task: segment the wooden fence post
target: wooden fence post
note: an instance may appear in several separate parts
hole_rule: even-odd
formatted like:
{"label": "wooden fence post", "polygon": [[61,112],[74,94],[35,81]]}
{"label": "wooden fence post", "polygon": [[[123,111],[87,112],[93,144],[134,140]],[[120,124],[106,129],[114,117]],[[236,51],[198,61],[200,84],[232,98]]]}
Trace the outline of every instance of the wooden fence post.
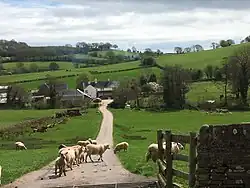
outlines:
{"label": "wooden fence post", "polygon": [[162,142],[163,136],[163,131],[162,130],[158,130],[157,132],[157,136],[158,150],[158,155],[160,160],[163,160],[163,140]]}
{"label": "wooden fence post", "polygon": [[0,164],[0,186],[1,184],[1,180],[2,172],[2,168]]}
{"label": "wooden fence post", "polygon": [[172,142],[171,144],[172,140],[172,136],[171,131],[165,131],[166,148],[166,154],[167,170],[166,178],[167,182],[167,188],[173,188],[173,160],[171,152]]}
{"label": "wooden fence post", "polygon": [[196,133],[194,132],[190,132],[190,141],[189,158],[189,187],[191,188],[195,186],[196,176],[195,177],[196,171],[196,161],[197,163],[196,156],[197,156],[196,153],[197,153],[196,148],[197,144],[196,137]]}

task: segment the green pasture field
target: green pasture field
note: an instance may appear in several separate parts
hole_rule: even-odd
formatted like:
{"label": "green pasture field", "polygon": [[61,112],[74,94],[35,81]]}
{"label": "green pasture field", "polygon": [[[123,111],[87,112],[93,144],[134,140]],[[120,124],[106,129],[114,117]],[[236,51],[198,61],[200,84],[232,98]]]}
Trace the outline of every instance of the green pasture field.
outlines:
{"label": "green pasture field", "polygon": [[71,69],[71,71],[62,70],[54,71],[50,71],[34,73],[20,74],[10,75],[0,76],[0,83],[4,83],[17,81],[34,79],[39,78],[46,78],[46,75],[59,76],[69,75],[76,74],[80,74],[81,72],[90,71],[98,71],[117,70],[124,69],[135,68],[139,66],[139,62],[137,61],[133,61],[135,62],[130,62],[117,64],[111,65],[101,66],[95,67]]}
{"label": "green pasture field", "polygon": [[50,64],[50,63],[54,62],[58,64],[59,65],[59,69],[70,69],[74,68],[72,62],[68,62],[54,61],[47,61],[45,62],[15,62],[5,63],[3,64],[3,68],[8,70],[9,69],[15,69],[17,64],[19,63],[23,63],[24,65],[24,67],[29,68],[31,64],[35,64],[40,68],[48,68]]}
{"label": "green pasture field", "polygon": [[[111,50],[113,51],[115,55],[132,55],[136,53],[130,52],[119,50]],[[98,51],[98,53],[97,51],[98,55],[105,56],[108,51]]]}
{"label": "green pasture field", "polygon": [[[121,81],[125,78],[136,78],[139,76],[144,73],[151,73],[153,72],[159,77],[161,73],[161,70],[158,68],[154,67],[152,68],[145,68],[132,70],[128,71],[116,72],[112,73],[94,74],[92,75],[92,79],[98,78],[96,79],[101,80],[108,80],[108,79],[112,80],[116,80]],[[40,80],[42,81],[35,81],[23,83],[20,83],[21,86],[27,89],[35,89],[40,85],[46,81],[44,80]],[[60,79],[58,80],[61,80],[69,85],[69,88],[75,88],[76,86],[76,82],[77,76],[73,77],[71,77]],[[130,67],[128,65],[124,65],[125,68],[131,68],[133,66],[135,67],[137,63],[132,63]],[[103,69],[99,70],[100,69],[91,69],[94,70],[101,71],[105,71],[104,67]],[[120,70],[118,65],[116,69],[113,67],[112,66],[113,70],[119,70]],[[77,72],[77,74],[81,74],[81,72]],[[86,68],[85,71],[89,69],[90,68]],[[71,74],[73,72],[72,70]],[[112,69],[107,69],[110,70]],[[0,79],[1,81],[1,76]]]}
{"label": "green pasture field", "polygon": [[197,52],[193,52],[185,54],[179,54],[163,55],[158,58],[157,63],[162,66],[171,65],[169,66],[174,65],[176,64],[181,65],[186,68],[191,68],[202,69],[206,67],[207,65],[220,66],[222,65],[222,59],[229,56],[233,54],[238,47],[242,47],[244,45],[250,45],[248,44],[241,44],[239,45],[235,45],[228,47],[220,48],[213,50],[208,50]]}
{"label": "green pasture field", "polygon": [[[148,176],[156,176],[157,172],[157,165],[150,160],[147,164],[145,160],[145,155],[147,151],[147,147],[152,143],[157,143],[157,130],[161,129],[164,130],[170,130],[176,134],[189,134],[190,131],[198,132],[200,127],[204,124],[218,124],[223,123],[227,124],[245,122],[249,121],[250,116],[250,112],[234,112],[231,114],[218,115],[214,114],[207,114],[202,112],[185,110],[185,111],[172,112],[156,113],[142,111],[126,110],[118,110],[112,109],[114,116],[114,140],[115,144],[120,142],[125,141],[129,143],[129,148],[127,152],[121,151],[118,155],[124,167],[133,173],[141,174]],[[174,166],[176,169],[188,172],[188,163],[177,161],[175,161]],[[181,179],[175,179],[177,183],[185,184],[185,187],[187,187],[186,181]],[[180,152],[183,154],[188,154],[188,146],[185,151]]]}
{"label": "green pasture field", "polygon": [[105,58],[95,57],[90,56],[85,54],[76,54],[73,56],[77,59],[87,59],[100,60],[107,60]]}
{"label": "green pasture field", "polygon": [[10,125],[12,125],[21,121],[30,120],[35,119],[41,117],[49,116],[53,115],[56,111],[60,111],[59,110],[53,109],[49,110],[0,110],[0,115],[1,119],[0,124],[0,128],[3,127]]}
{"label": "green pasture field", "polygon": [[[10,182],[31,171],[37,170],[50,162],[56,158],[58,154],[58,148],[59,144],[74,145],[78,140],[90,138],[88,137],[95,138],[99,130],[100,123],[101,119],[101,115],[96,113],[96,110],[90,109],[86,115],[80,117],[76,117],[72,118],[65,124],[61,124],[57,125],[53,128],[44,133],[33,133],[30,135],[24,135],[19,137],[14,140],[1,140],[0,157],[1,155],[0,163],[3,169],[2,178],[2,183],[6,184]],[[20,151],[16,151],[14,143],[18,140],[23,141],[28,149]]]}

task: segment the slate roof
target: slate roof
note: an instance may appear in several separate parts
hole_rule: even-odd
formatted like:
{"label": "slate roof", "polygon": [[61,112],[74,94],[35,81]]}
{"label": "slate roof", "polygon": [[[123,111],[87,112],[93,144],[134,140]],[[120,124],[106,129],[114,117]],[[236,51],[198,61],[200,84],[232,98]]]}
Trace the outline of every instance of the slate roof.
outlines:
{"label": "slate roof", "polygon": [[[57,83],[56,85],[55,83],[55,88],[56,92],[57,92],[68,89],[68,84],[64,83]],[[46,83],[42,84],[49,88],[49,84]]]}
{"label": "slate roof", "polygon": [[68,90],[63,90],[59,92],[59,95],[63,97],[69,97],[73,96],[71,97],[80,96],[85,96],[89,98],[90,98],[92,97],[78,89],[66,89]]}

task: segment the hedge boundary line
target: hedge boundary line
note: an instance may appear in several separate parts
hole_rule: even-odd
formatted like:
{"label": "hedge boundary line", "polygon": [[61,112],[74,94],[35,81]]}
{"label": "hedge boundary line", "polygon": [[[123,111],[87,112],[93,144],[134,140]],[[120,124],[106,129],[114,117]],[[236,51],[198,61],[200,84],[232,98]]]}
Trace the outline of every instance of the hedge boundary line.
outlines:
{"label": "hedge boundary line", "polygon": [[[134,70],[139,69],[154,67],[155,66],[141,66],[137,67],[124,69],[122,69],[107,71],[88,71],[89,73],[93,75],[100,74],[110,73],[121,72]],[[30,82],[46,80],[48,78],[44,77],[41,77],[43,78],[28,79],[24,80],[19,80],[10,82],[6,82],[3,84],[15,84],[26,83]],[[55,78],[60,78],[58,79],[64,78],[75,77],[81,75],[79,74],[68,74],[70,75],[55,76]]]}

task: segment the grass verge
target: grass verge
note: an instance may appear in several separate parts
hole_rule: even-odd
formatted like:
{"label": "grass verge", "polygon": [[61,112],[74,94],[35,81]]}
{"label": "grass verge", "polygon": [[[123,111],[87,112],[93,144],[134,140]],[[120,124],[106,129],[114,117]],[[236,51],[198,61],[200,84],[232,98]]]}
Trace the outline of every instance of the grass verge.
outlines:
{"label": "grass verge", "polygon": [[[156,176],[157,172],[157,168],[156,164],[151,161],[146,163],[145,159],[145,155],[147,151],[147,147],[152,143],[157,143],[157,130],[160,129],[166,130],[170,130],[174,133],[183,134],[189,134],[189,132],[193,131],[197,132],[203,124],[238,123],[246,121],[249,121],[250,116],[250,112],[233,112],[233,114],[223,115],[213,115],[195,111],[188,111],[188,110],[176,112],[172,112],[156,113],[139,111],[121,110],[117,110],[111,109],[114,114],[114,143],[116,144],[122,141],[126,141],[130,144],[128,152],[123,152],[117,153],[124,167],[133,173],[149,176]],[[176,169],[188,172],[188,163],[178,161],[174,161],[174,166]],[[174,178],[175,182],[183,184],[187,188],[187,182],[181,179]],[[188,146],[185,151],[182,151],[182,154],[188,154]]]}
{"label": "grass verge", "polygon": [[[86,115],[82,116],[73,118],[65,124],[61,124],[57,125],[53,128],[49,129],[48,132],[42,133],[34,133],[30,135],[24,135],[19,137],[15,140],[9,141],[5,140],[1,140],[0,157],[0,163],[3,168],[2,177],[2,183],[6,184],[18,178],[22,175],[28,172],[36,170],[47,164],[56,158],[58,149],[58,145],[62,143],[70,145],[76,144],[77,140],[86,139],[89,137],[95,138],[99,130],[100,122],[102,118],[101,115],[96,113],[96,110],[90,109]],[[16,140],[20,140],[24,142],[28,150],[22,151],[15,151],[15,147],[14,143]]]}

